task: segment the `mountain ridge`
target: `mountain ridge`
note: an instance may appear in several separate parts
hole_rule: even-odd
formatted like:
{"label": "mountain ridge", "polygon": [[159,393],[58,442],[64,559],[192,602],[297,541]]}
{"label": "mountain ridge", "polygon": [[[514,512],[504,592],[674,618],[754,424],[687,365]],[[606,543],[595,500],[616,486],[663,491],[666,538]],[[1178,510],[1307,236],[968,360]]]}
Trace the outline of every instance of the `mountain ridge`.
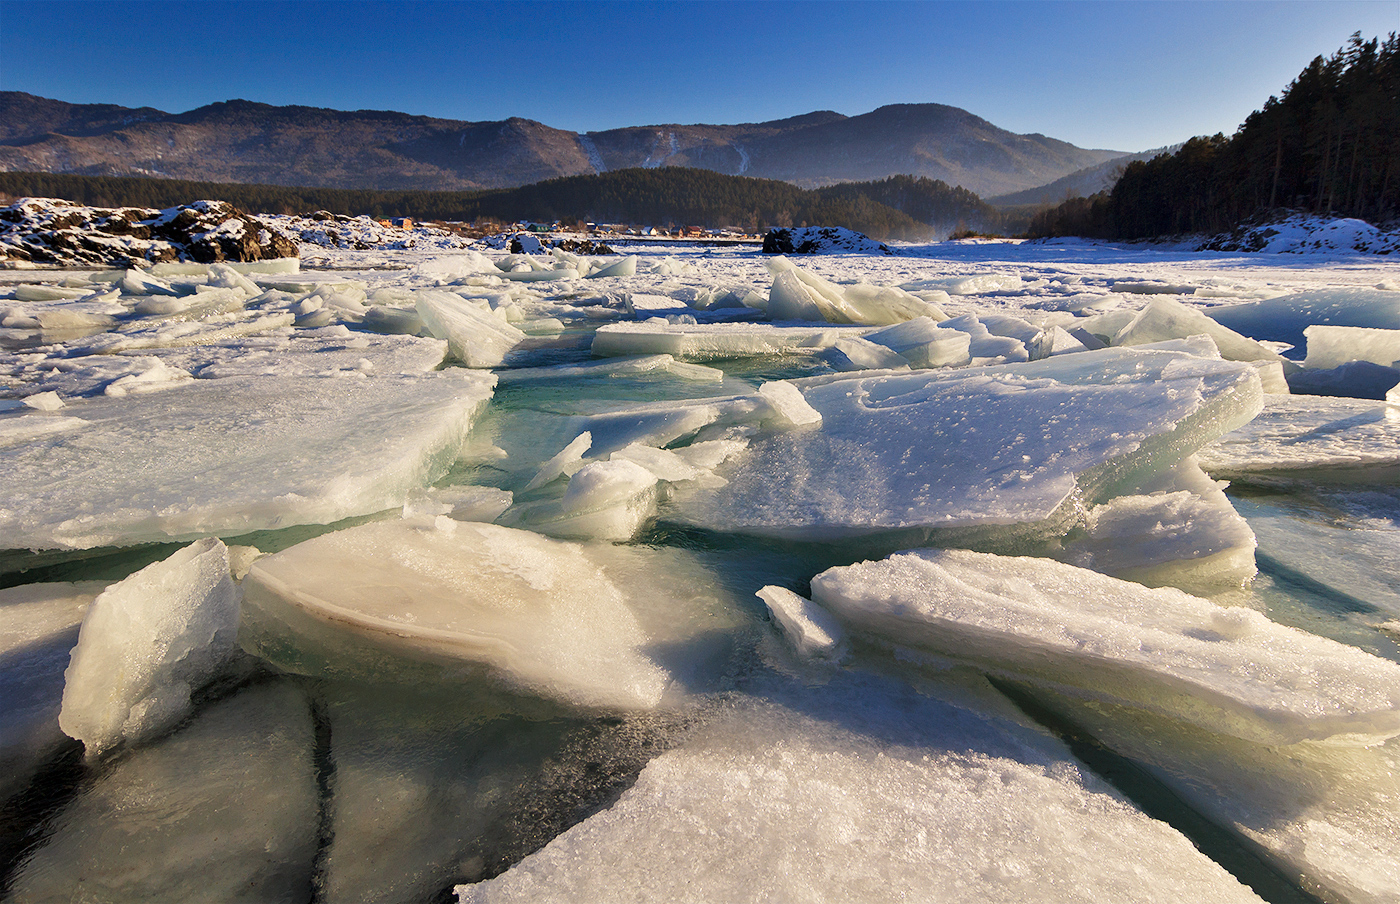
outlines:
{"label": "mountain ridge", "polygon": [[107,104],[74,104],[17,92],[0,92],[0,170],[109,176],[134,175],[201,181],[376,189],[466,190],[513,187],[553,178],[637,167],[682,166],[785,181],[807,188],[900,175],[924,176],[986,195],[1029,189],[1118,156],[1121,152],[1083,148],[1039,134],[1015,135],[963,109],[939,104],[891,104],[854,117],[822,110],[761,123],[634,126],[579,133],[519,117],[479,123],[379,110],[344,111],[306,106],[277,106],[236,98],[177,113]]}

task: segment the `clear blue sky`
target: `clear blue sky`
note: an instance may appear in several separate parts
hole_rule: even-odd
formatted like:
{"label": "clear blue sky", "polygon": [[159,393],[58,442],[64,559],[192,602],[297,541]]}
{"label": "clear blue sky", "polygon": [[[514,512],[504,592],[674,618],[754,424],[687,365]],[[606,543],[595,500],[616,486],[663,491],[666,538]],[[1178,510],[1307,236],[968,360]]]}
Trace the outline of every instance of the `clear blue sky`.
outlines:
{"label": "clear blue sky", "polygon": [[517,115],[577,131],[673,122],[735,123],[775,119],[825,108],[855,115],[888,103],[935,102],[959,106],[1017,133],[1039,132],[1083,146],[1139,151],[1218,131],[1232,133],[1247,114],[1279,91],[1315,56],[1332,54],[1356,30],[1369,38],[1400,30],[1400,0],[1193,2],[741,2],[734,0],[650,2],[122,2],[0,0],[0,87],[78,103],[111,103],[177,112],[232,98],[343,109],[388,109],[452,119],[495,120]]}

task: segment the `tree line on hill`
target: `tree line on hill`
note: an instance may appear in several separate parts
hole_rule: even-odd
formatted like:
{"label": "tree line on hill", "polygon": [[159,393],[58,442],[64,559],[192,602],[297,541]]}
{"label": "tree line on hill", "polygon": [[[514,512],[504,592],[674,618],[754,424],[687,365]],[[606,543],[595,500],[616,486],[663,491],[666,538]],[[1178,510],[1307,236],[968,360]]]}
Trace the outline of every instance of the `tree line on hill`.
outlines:
{"label": "tree line on hill", "polygon": [[202,199],[223,200],[254,213],[306,214],[321,210],[339,214],[452,222],[501,221],[594,222],[740,228],[752,232],[775,226],[845,226],[880,240],[921,240],[959,226],[989,232],[1005,230],[1007,218],[970,191],[932,179],[898,175],[878,182],[842,184],[810,191],[781,181],[726,175],[702,169],[662,167],[558,178],[516,188],[473,191],[377,191],[198,182],[118,176],[92,176],[40,173],[0,173],[0,193],[13,197],[54,197],[96,207],[166,208]]}
{"label": "tree line on hill", "polygon": [[1075,198],[1033,217],[1027,234],[1033,237],[1076,235],[1112,239],[1134,239],[1176,234],[1223,232],[1277,208],[1359,218],[1381,225],[1400,217],[1400,40],[1393,31],[1386,40],[1362,40],[1358,31],[1334,56],[1315,58],[1285,90],[1249,116],[1233,136],[1194,137],[1173,154],[1129,164],[1112,189],[1089,198]]}

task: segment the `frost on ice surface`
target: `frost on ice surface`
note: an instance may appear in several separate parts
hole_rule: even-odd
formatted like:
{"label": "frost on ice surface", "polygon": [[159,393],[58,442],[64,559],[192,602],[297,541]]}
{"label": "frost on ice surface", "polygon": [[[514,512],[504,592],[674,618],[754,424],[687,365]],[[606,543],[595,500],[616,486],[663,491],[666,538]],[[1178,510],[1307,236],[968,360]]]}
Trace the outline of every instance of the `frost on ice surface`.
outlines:
{"label": "frost on ice surface", "polygon": [[8,490],[0,505],[0,535],[10,548],[82,548],[184,539],[214,533],[226,536],[294,524],[324,523],[401,506],[410,490],[430,483],[446,471],[492,391],[493,377],[456,370],[387,380],[314,377],[289,380],[278,375],[191,381],[177,390],[153,396],[91,400],[65,408],[86,423],[82,430],[0,447],[0,470]]}
{"label": "frost on ice surface", "polygon": [[316,851],[317,793],[311,711],[305,696],[290,683],[254,686],[208,708],[173,736],[132,752],[91,781],[56,816],[44,843],[19,866],[6,899],[17,904],[38,904],[60,900],[89,900],[120,904],[154,901],[304,902],[312,879]]}
{"label": "frost on ice surface", "polygon": [[1079,491],[1092,502],[1121,484],[1172,467],[1203,444],[1254,416],[1261,399],[1258,378],[1249,366],[1158,350],[1101,350],[1025,364],[944,372],[815,378],[796,382],[808,402],[822,417],[821,425],[759,441],[719,473],[730,481],[726,487],[700,492],[678,503],[673,514],[678,520],[715,529],[788,537],[831,538],[898,529],[982,528],[1042,523]]}
{"label": "frost on ice surface", "polygon": [[799,695],[790,688],[763,688],[697,732],[685,745],[653,759],[615,805],[578,825],[494,880],[456,887],[462,904],[556,901],[589,904],[627,900],[734,904],[738,902],[970,901],[1004,904],[1051,899],[1087,902],[1258,902],[1257,897],[1165,824],[1149,819],[1079,769],[1057,743],[998,714],[984,716],[858,675]]}
{"label": "frost on ice surface", "polygon": [[1289,744],[1307,740],[1373,744],[1400,733],[1400,666],[1351,647],[1276,624],[1250,608],[1220,606],[1171,588],[1153,590],[1061,563],[1025,557],[1001,557],[959,550],[916,550],[881,561],[831,569],[813,579],[813,599],[865,633],[888,644],[975,662],[983,668],[1087,696],[1127,704],[1259,743]]}
{"label": "frost on ice surface", "polygon": [[699,678],[701,653],[669,656],[664,667],[649,652],[685,640],[701,648],[700,637],[724,624],[711,613],[702,587],[677,578],[696,569],[680,554],[570,543],[511,528],[440,520],[436,523],[380,522],[325,535],[256,562],[245,581],[245,616],[240,641],[244,647],[290,670],[312,674],[339,673],[382,679],[396,674],[484,678],[516,692],[587,709],[651,709]]}
{"label": "frost on ice surface", "polygon": [[87,613],[67,670],[59,725],[67,735],[83,742],[90,758],[118,744],[143,741],[169,728],[188,712],[191,693],[215,677],[234,653],[240,610],[240,592],[231,579],[227,547],[215,538],[195,543],[109,587],[98,596]]}

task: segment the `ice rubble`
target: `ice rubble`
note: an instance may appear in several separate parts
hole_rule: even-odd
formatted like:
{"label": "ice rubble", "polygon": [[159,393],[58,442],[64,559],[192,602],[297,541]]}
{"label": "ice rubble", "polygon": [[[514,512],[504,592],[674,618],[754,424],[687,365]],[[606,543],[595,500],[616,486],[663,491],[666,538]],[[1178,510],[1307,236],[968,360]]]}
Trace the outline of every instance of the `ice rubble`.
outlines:
{"label": "ice rubble", "polygon": [[813,600],[886,645],[975,663],[997,673],[1147,710],[1261,744],[1291,744],[1303,741],[1373,744],[1400,733],[1400,666],[1337,642],[1275,624],[1250,608],[1220,606],[1171,588],[1153,590],[1062,563],[1026,557],[1002,557],[960,550],[915,550],[878,561],[831,569],[812,579]]}
{"label": "ice rubble", "polygon": [[1074,497],[1099,502],[1147,475],[1171,469],[1206,442],[1249,420],[1258,411],[1262,395],[1257,375],[1249,366],[1160,349],[1106,349],[1022,364],[944,372],[820,377],[796,382],[809,404],[823,416],[821,431],[794,431],[759,441],[720,473],[729,485],[700,491],[679,501],[670,517],[707,528],[786,537],[833,538],[894,529],[989,528],[1042,523]]}
{"label": "ice rubble", "polygon": [[6,900],[21,904],[68,900],[96,900],[117,904],[151,901],[304,902],[311,885],[316,850],[317,802],[313,728],[309,703],[300,691],[286,683],[251,687],[202,711],[191,724],[158,744],[138,749],[81,785],[77,796],[55,816],[44,843],[18,867]]}
{"label": "ice rubble", "polygon": [[66,734],[82,742],[91,758],[119,744],[143,741],[171,727],[189,711],[191,693],[216,676],[234,654],[242,598],[231,577],[228,550],[218,539],[203,539],[107,588],[94,601],[85,616],[66,674],[59,725]]}
{"label": "ice rubble", "polygon": [[[215,533],[226,536],[293,524],[326,523],[402,505],[409,490],[426,485],[444,473],[461,446],[471,423],[491,396],[494,377],[458,370],[379,380],[321,376],[290,380],[277,375],[190,381],[178,389],[152,397],[91,399],[62,409],[85,423],[79,430],[0,448],[0,466],[7,477],[7,495],[0,507],[0,534],[9,548],[82,548],[184,539]],[[19,419],[50,417],[35,411]]]}
{"label": "ice rubble", "polygon": [[1269,396],[1259,416],[1200,449],[1199,459],[1204,469],[1214,477],[1254,483],[1283,485],[1300,482],[1393,484],[1400,475],[1400,404],[1315,396]]}
{"label": "ice rubble", "polygon": [[872,330],[867,326],[810,326],[735,323],[699,325],[675,324],[664,321],[650,320],[641,322],[605,324],[597,329],[591,347],[593,355],[601,357],[640,356],[665,354],[684,359],[705,359],[710,360],[819,351],[834,346],[839,339],[862,336]]}
{"label": "ice rubble", "polygon": [[614,806],[577,825],[494,880],[456,887],[462,904],[551,901],[596,902],[625,900],[713,902],[807,901],[832,902],[892,900],[1014,902],[1052,898],[1088,902],[1215,900],[1260,900],[1168,827],[1144,816],[1076,767],[1056,741],[1019,725],[986,693],[976,701],[984,716],[859,675],[797,693],[786,687],[761,687],[696,733],[684,746],[654,758]]}
{"label": "ice rubble", "polygon": [[767,265],[774,278],[769,297],[763,308],[772,321],[823,321],[840,324],[888,325],[926,316],[942,321],[946,317],[937,306],[901,289],[893,287],[878,287],[865,284],[838,286],[799,268],[783,256],[769,260]]}
{"label": "ice rubble", "polygon": [[[483,677],[504,688],[587,710],[648,710],[705,682],[713,644],[705,638],[726,629],[726,618],[716,612],[705,580],[688,583],[677,578],[698,568],[681,551],[643,551],[600,544],[580,545],[496,525],[458,522],[442,516],[430,519],[372,523],[318,537],[256,561],[244,582],[246,597],[240,641],[244,648],[293,671],[394,678],[396,671],[411,676]],[[662,654],[685,641],[687,651]]]}
{"label": "ice rubble", "polygon": [[525,334],[485,308],[451,292],[432,290],[420,290],[414,293],[418,314],[434,336],[447,340],[451,356],[469,367],[494,367],[500,365],[513,347],[525,338]]}

